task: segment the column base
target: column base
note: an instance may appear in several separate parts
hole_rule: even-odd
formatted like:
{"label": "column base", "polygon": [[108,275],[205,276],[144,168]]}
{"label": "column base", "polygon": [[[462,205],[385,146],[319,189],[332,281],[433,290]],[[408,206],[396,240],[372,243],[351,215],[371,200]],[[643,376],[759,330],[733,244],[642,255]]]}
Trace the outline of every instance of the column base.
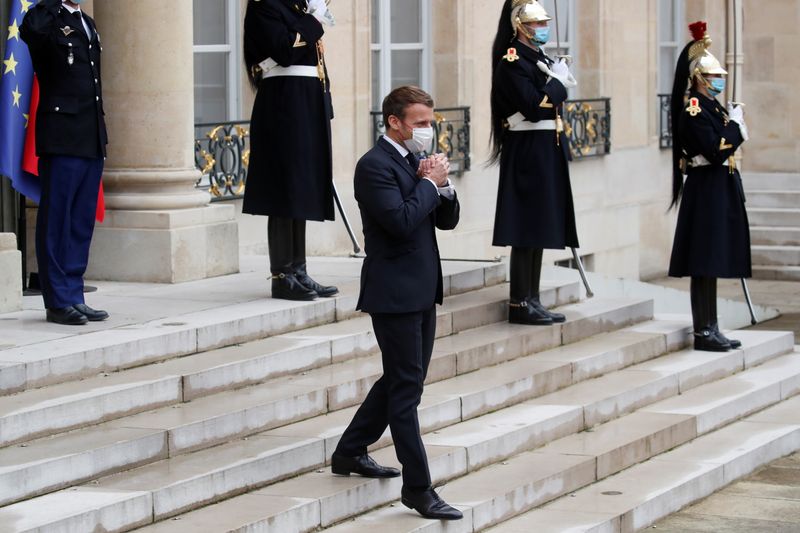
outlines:
{"label": "column base", "polygon": [[15,235],[11,233],[0,233],[0,272],[3,272],[3,281],[0,285],[0,313],[6,313],[22,310],[22,288],[21,255],[17,248],[17,244]]}
{"label": "column base", "polygon": [[133,282],[176,283],[203,279],[239,272],[239,251],[238,228],[233,205],[212,204],[201,208],[157,211],[131,211],[115,210],[107,211],[105,222],[96,226],[92,244],[86,279]]}

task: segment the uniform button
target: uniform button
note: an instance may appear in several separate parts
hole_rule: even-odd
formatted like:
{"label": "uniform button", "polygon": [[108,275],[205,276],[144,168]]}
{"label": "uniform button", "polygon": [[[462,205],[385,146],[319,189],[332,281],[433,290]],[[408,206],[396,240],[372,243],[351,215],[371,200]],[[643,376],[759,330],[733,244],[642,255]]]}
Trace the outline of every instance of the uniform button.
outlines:
{"label": "uniform button", "polygon": [[98,79],[96,78],[94,78],[94,82],[97,84],[98,83]]}
{"label": "uniform button", "polygon": [[57,106],[53,109],[57,112],[60,111],[60,107]]}
{"label": "uniform button", "polygon": [[68,43],[68,46],[71,47],[73,46],[73,43],[69,42],[71,43]]}
{"label": "uniform button", "polygon": [[99,96],[96,96],[96,101],[99,101],[100,100]]}
{"label": "uniform button", "polygon": [[90,49],[92,49],[92,45],[90,43],[89,48]]}
{"label": "uniform button", "polygon": [[94,62],[92,61],[90,62],[92,66],[94,66]]}

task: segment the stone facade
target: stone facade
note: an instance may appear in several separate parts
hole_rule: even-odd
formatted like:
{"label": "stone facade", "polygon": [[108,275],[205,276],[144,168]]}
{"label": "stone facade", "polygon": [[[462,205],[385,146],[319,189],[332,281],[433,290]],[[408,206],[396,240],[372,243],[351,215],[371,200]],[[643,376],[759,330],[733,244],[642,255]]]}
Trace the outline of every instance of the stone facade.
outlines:
{"label": "stone facade", "polygon": [[17,242],[13,233],[0,233],[0,272],[2,272],[2,283],[0,283],[0,313],[4,313],[21,310],[22,306],[22,281],[20,253],[17,248]]}

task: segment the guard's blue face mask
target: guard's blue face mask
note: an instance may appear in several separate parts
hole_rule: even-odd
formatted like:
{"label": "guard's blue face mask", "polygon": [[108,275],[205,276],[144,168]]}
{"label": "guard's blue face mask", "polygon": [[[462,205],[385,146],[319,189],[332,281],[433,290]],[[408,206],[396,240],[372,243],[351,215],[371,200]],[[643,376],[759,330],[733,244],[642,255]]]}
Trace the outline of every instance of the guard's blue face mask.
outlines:
{"label": "guard's blue face mask", "polygon": [[724,91],[726,87],[726,78],[712,78],[709,80],[710,87],[708,87],[708,92],[712,97],[716,97]]}
{"label": "guard's blue face mask", "polygon": [[550,34],[550,29],[548,25],[544,27],[539,27],[535,28],[532,39],[531,40],[534,45],[539,46],[546,44],[548,42]]}
{"label": "guard's blue face mask", "polygon": [[73,3],[78,4],[78,5],[82,3],[82,0],[72,0]]}

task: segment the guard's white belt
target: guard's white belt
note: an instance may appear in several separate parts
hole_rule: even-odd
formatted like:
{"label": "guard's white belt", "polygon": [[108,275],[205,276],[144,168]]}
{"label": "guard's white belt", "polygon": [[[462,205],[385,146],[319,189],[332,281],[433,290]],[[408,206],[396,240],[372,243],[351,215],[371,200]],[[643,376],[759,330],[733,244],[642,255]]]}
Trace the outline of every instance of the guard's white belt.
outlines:
{"label": "guard's white belt", "polygon": [[697,155],[690,160],[690,165],[693,167],[705,166],[709,166],[712,164],[702,155]]}
{"label": "guard's white belt", "polygon": [[318,76],[318,70],[317,66],[299,65],[292,65],[288,67],[283,67],[271,58],[268,58],[258,64],[262,72],[261,78],[263,79],[271,77],[286,76],[312,77],[317,78]]}
{"label": "guard's white belt", "polygon": [[518,112],[506,119],[509,126],[509,131],[526,131],[549,130],[556,130],[556,120],[542,120],[533,122],[526,120],[523,114]]}

